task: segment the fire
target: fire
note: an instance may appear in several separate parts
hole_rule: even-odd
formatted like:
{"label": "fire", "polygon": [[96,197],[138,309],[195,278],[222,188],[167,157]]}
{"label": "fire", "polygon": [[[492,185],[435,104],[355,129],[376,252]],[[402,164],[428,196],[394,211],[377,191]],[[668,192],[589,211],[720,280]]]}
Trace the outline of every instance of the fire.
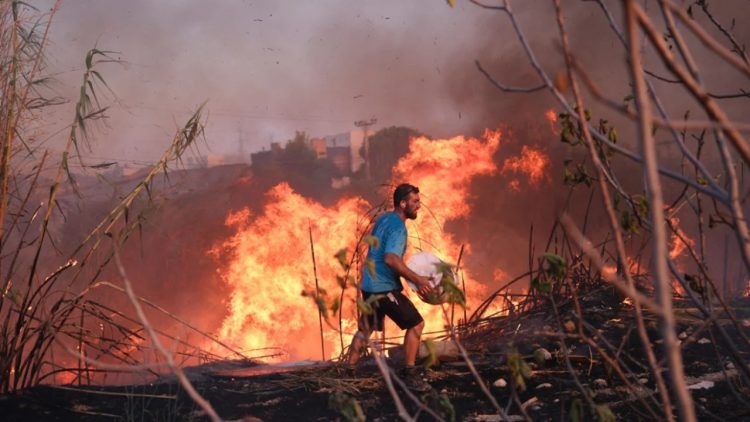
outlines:
{"label": "fire", "polygon": [[557,125],[558,119],[558,115],[554,110],[550,109],[545,112],[545,117],[549,123],[551,131],[555,134],[559,134],[559,130]]}
{"label": "fire", "polygon": [[[511,173],[515,175],[520,173],[528,175],[529,185],[536,186],[547,177],[548,170],[550,166],[550,161],[546,154],[539,150],[523,145],[520,156],[511,157],[505,160],[502,169],[502,173]],[[516,179],[510,182],[510,187],[516,191],[520,190],[520,182]]]}
{"label": "fire", "polygon": [[[641,268],[640,266],[640,262],[634,259],[630,256],[626,256],[627,267],[629,272],[632,276],[636,276],[640,275]],[[603,266],[600,272],[602,278],[607,278],[614,277],[617,273],[617,266],[614,264],[608,264]]]}
{"label": "fire", "polygon": [[[329,208],[297,194],[285,183],[270,189],[264,209],[256,216],[246,209],[232,213],[226,217],[226,224],[235,228],[236,234],[211,251],[214,256],[228,263],[219,272],[220,276],[230,287],[232,292],[227,304],[228,313],[219,331],[219,337],[245,351],[277,346],[286,350],[293,359],[320,358],[320,337],[317,310],[309,298],[301,295],[301,291],[314,291],[314,277],[308,227],[313,229],[318,285],[332,297],[338,297],[340,289],[337,279],[343,272],[334,255],[344,247],[351,253],[358,237],[367,226],[369,204],[361,198],[347,198]],[[417,219],[407,221],[409,245],[405,258],[418,251],[431,251],[445,261],[456,264],[461,244],[444,230],[446,222],[468,217],[470,210],[469,184],[476,176],[498,174],[498,169],[493,157],[500,147],[501,132],[487,130],[481,138],[458,136],[450,139],[432,140],[422,137],[411,139],[408,153],[394,166],[392,184],[407,182],[419,187],[423,207]],[[506,166],[513,167],[513,171],[527,174],[532,184],[542,180],[549,161],[538,151],[524,147],[521,156]],[[345,346],[356,329],[355,305],[356,288],[348,288],[344,297],[342,319]],[[441,307],[424,304],[408,291],[425,319],[427,332],[444,329],[445,322]],[[463,274],[469,308],[486,297],[487,288],[472,278],[470,271],[464,269]],[[326,358],[339,356],[341,345],[337,331],[324,325]],[[465,243],[464,255],[471,253],[471,245]],[[353,274],[359,280],[359,267]],[[387,331],[393,330],[394,325],[387,325]]]}
{"label": "fire", "polygon": [[671,234],[670,242],[671,246],[668,254],[670,258],[674,260],[681,256],[687,247],[688,246],[694,246],[695,242],[686,235],[679,227],[680,220],[676,216],[669,219],[676,232]]}
{"label": "fire", "polygon": [[545,112],[545,116],[550,123],[556,123],[557,121],[557,114],[554,110],[550,109]]}
{"label": "fire", "polygon": [[360,228],[360,216],[365,214],[368,207],[364,200],[357,198],[343,199],[329,209],[294,192],[288,184],[279,184],[267,193],[268,201],[261,215],[252,218],[249,210],[245,209],[227,216],[226,224],[237,228],[237,233],[211,252],[216,256],[230,252],[230,264],[221,273],[221,278],[233,289],[228,305],[229,314],[220,328],[219,337],[230,341],[246,351],[279,345],[294,357],[320,357],[314,344],[319,344],[319,333],[317,311],[307,298],[300,296],[303,290],[314,290],[315,284],[308,227],[312,229],[319,286],[324,290],[333,292],[337,289],[336,276],[342,271],[333,257],[337,251],[351,243]]}
{"label": "fire", "polygon": [[423,137],[411,139],[409,152],[394,167],[394,183],[404,180],[419,187],[423,204],[427,206],[443,218],[442,224],[445,219],[455,219],[468,216],[470,209],[467,201],[469,181],[477,175],[496,173],[496,166],[492,158],[499,147],[501,135],[499,131],[485,131],[484,140],[459,136],[445,140],[433,140]]}
{"label": "fire", "polygon": [[55,373],[54,378],[54,384],[61,385],[65,385],[72,384],[77,378],[77,374],[72,370],[70,371],[64,371]]}

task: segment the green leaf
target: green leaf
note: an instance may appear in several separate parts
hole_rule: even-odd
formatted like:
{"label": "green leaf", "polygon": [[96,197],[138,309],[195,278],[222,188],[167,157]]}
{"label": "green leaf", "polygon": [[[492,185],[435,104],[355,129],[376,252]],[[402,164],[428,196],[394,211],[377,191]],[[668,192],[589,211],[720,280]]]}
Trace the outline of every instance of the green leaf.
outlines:
{"label": "green leaf", "polygon": [[545,350],[541,348],[539,348],[534,351],[533,356],[536,363],[540,366],[544,365],[546,362],[546,357]]}
{"label": "green leaf", "polygon": [[367,259],[365,262],[368,273],[373,277],[377,277],[375,266],[375,262],[371,259]]}
{"label": "green leaf", "polygon": [[616,417],[609,407],[606,405],[596,405],[594,409],[597,416],[598,422],[616,422]]}
{"label": "green leaf", "polygon": [[629,233],[637,233],[638,231],[636,221],[633,217],[629,210],[625,210],[621,211],[620,220],[621,226],[623,230]]}
{"label": "green leaf", "polygon": [[318,296],[314,299],[317,305],[319,311],[324,318],[328,318],[328,310],[326,305],[325,298],[322,296]]}
{"label": "green leaf", "polygon": [[583,404],[581,399],[574,399],[571,403],[569,414],[569,418],[571,422],[580,422],[584,421],[584,413]]}
{"label": "green leaf", "polygon": [[613,128],[610,128],[607,135],[609,140],[613,143],[617,143],[617,132],[616,128],[612,127]]}
{"label": "green leaf", "polygon": [[348,270],[349,269],[349,265],[347,261],[347,252],[346,248],[339,250],[335,255],[340,265],[344,270]]}
{"label": "green leaf", "polygon": [[439,398],[438,407],[440,412],[444,419],[448,422],[455,422],[456,418],[456,413],[448,395],[444,393],[442,393]]}
{"label": "green leaf", "polygon": [[518,389],[523,392],[526,388],[525,379],[531,378],[531,370],[518,351],[514,349],[511,349],[508,354],[507,359],[507,366],[514,382]]}
{"label": "green leaf", "polygon": [[637,210],[640,218],[645,220],[648,216],[649,212],[649,204],[648,199],[644,196],[638,195],[634,195],[633,198],[634,201],[637,205]]}
{"label": "green leaf", "polygon": [[[356,304],[358,309],[361,314],[365,315],[369,315],[373,313],[373,309],[370,303],[361,299],[362,298],[358,298]],[[373,297],[375,296],[377,295],[373,295]]]}
{"label": "green leaf", "polygon": [[427,350],[428,355],[423,364],[425,368],[429,368],[433,366],[438,362],[438,358],[435,344],[432,339],[427,339],[423,342]]}
{"label": "green leaf", "polygon": [[464,309],[466,305],[465,297],[462,291],[456,283],[456,281],[452,266],[444,263],[442,264],[437,264],[436,268],[442,273],[442,276],[440,285],[441,289],[431,292],[428,298],[432,302],[440,302],[438,295],[446,295],[448,303],[455,303],[461,305]]}
{"label": "green leaf", "polygon": [[339,298],[335,298],[332,303],[330,309],[332,314],[336,314],[340,308],[340,302]]}
{"label": "green leaf", "polygon": [[369,246],[375,248],[375,249],[379,248],[379,240],[376,236],[368,235],[363,238],[363,242]]}
{"label": "green leaf", "polygon": [[540,292],[541,293],[547,293],[551,292],[551,288],[552,288],[551,284],[548,282],[544,282],[539,280],[539,278],[534,278],[531,283],[531,288]]}
{"label": "green leaf", "polygon": [[572,128],[568,125],[564,125],[560,135],[560,139],[562,143],[573,145],[577,145],[580,141],[574,134]]}
{"label": "green leaf", "polygon": [[362,408],[358,401],[354,398],[340,391],[337,391],[330,396],[329,397],[329,408],[339,412],[344,419],[351,422],[365,422],[366,418]]}
{"label": "green leaf", "polygon": [[545,253],[542,257],[546,265],[545,272],[552,277],[559,279],[564,277],[567,271],[565,260],[561,257],[555,254],[549,253]]}

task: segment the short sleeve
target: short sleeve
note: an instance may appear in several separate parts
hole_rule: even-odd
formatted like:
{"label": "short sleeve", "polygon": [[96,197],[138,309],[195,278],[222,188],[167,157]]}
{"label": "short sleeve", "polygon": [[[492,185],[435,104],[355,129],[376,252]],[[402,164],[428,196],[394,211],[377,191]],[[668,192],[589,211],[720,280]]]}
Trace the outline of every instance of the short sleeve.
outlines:
{"label": "short sleeve", "polygon": [[386,234],[384,244],[384,254],[389,254],[387,253],[395,254],[402,257],[405,251],[407,237],[405,227],[395,227]]}

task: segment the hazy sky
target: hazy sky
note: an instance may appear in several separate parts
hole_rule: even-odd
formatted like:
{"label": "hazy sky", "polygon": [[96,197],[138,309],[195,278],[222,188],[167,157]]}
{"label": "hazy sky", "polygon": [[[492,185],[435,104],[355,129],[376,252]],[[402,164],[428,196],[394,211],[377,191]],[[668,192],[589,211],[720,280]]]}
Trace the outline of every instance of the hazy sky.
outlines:
{"label": "hazy sky", "polygon": [[[275,0],[64,0],[52,24],[48,69],[57,79],[54,89],[61,95],[74,99],[79,86],[86,52],[93,47],[116,51],[124,65],[105,64],[100,69],[118,97],[112,104],[108,126],[99,131],[91,156],[103,159],[153,160],[168,144],[175,129],[200,104],[207,100],[209,149],[218,154],[239,152],[241,138],[246,152],[262,149],[271,141],[289,140],[297,129],[318,137],[354,129],[353,121],[377,117],[379,126],[407,125],[437,137],[476,132],[527,115],[537,117],[554,104],[547,92],[530,96],[499,93],[477,72],[473,61],[480,58],[503,82],[519,84],[536,83],[507,19],[497,12],[483,10],[462,0],[453,9],[443,0],[419,1],[386,0],[378,1],[326,0],[304,1]],[[609,81],[625,81],[627,69],[622,66],[620,47],[594,2],[563,1],[573,44],[594,76],[599,69]],[[518,17],[545,65],[553,75],[561,66],[552,1],[514,1]],[[52,133],[72,120],[73,101],[51,116],[46,131]],[[620,99],[626,95],[627,83],[602,84]],[[33,3],[43,9],[54,1],[46,0]],[[609,1],[617,14],[620,1]],[[602,61],[602,54],[615,55]]]}

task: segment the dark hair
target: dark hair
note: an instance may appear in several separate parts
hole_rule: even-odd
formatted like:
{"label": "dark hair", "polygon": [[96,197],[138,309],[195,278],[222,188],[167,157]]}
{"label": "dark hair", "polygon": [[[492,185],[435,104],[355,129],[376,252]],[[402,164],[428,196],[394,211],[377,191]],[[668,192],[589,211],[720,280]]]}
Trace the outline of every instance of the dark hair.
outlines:
{"label": "dark hair", "polygon": [[404,183],[397,186],[393,194],[393,203],[395,208],[397,208],[399,204],[402,200],[406,199],[410,193],[419,193],[419,188],[408,183]]}

